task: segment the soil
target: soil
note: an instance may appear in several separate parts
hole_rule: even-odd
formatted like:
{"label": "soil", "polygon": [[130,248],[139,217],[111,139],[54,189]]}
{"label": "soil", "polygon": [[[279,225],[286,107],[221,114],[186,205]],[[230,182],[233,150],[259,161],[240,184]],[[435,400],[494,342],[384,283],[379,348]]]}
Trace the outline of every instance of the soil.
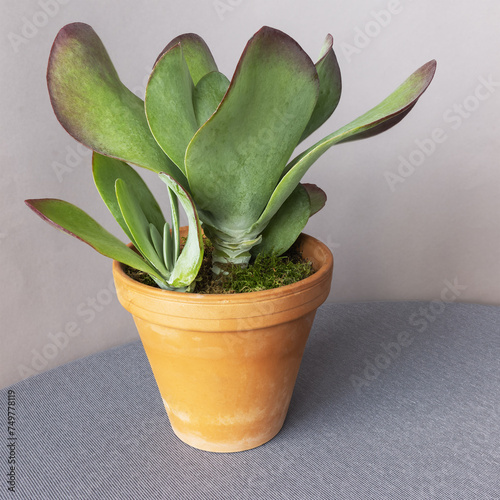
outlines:
{"label": "soil", "polygon": [[[229,264],[222,266],[227,274],[214,275],[211,270],[212,264],[212,247],[209,240],[205,239],[205,248],[203,262],[197,277],[194,293],[209,294],[226,294],[259,291],[276,288],[294,283],[306,278],[315,272],[311,263],[303,259],[301,254],[294,245],[286,253],[280,256],[259,256],[246,268]],[[144,284],[158,288],[157,284],[148,274],[124,265],[124,269],[128,276]]]}

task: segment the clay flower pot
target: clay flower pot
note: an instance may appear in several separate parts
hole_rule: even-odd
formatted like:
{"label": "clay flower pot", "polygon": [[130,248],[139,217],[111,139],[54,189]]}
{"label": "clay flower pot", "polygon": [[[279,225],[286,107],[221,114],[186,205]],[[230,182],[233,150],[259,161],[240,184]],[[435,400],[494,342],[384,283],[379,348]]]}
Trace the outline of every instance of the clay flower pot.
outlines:
{"label": "clay flower pot", "polygon": [[326,300],[330,289],[333,267],[333,257],[328,247],[313,237],[303,234],[298,241],[304,257],[311,261],[316,271],[312,276],[294,284],[271,290],[250,293],[206,295],[165,291],[136,282],[125,274],[120,263],[113,262],[113,272],[119,301],[132,314],[154,375],[174,432],[184,442],[198,449],[216,452],[236,452],[250,449],[266,443],[280,431],[286,416],[307,339],[318,307]]}

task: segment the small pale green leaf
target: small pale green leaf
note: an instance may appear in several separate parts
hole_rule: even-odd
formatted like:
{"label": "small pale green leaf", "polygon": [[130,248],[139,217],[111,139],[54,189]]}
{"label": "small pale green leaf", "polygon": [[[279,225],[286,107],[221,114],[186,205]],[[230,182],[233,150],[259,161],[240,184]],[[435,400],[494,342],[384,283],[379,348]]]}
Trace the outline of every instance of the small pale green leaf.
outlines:
{"label": "small pale green leaf", "polygon": [[137,248],[144,257],[166,278],[169,274],[162,260],[156,251],[150,239],[150,235],[149,222],[143,212],[131,189],[125,181],[121,179],[116,179],[116,196],[124,219],[132,235]]}
{"label": "small pale green leaf", "polygon": [[103,200],[114,217],[132,242],[135,243],[127,225],[124,220],[116,196],[115,184],[117,179],[121,178],[125,181],[132,191],[135,198],[139,202],[148,222],[152,223],[161,232],[165,223],[165,219],[159,206],[153,195],[138,173],[131,167],[122,161],[104,156],[94,152],[93,157],[93,175],[96,186]]}
{"label": "small pale green leaf", "polygon": [[86,213],[77,207],[65,201],[56,199],[32,199],[25,202],[36,214],[57,228],[77,238],[86,243],[103,255],[129,266],[147,273],[161,280],[165,281],[160,274],[135,252],[105,229]]}
{"label": "small pale green leaf", "polygon": [[173,162],[185,173],[184,156],[188,144],[197,130],[198,126],[193,107],[193,82],[180,44],[177,44],[165,53],[157,62],[150,77],[146,90],[145,105],[146,113],[151,131],[158,143]]}
{"label": "small pale green leaf", "polygon": [[170,273],[173,270],[175,263],[173,256],[173,247],[172,236],[169,224],[165,222],[163,233],[163,258],[166,266]]}
{"label": "small pale green leaf", "polygon": [[206,74],[217,70],[217,66],[213,57],[206,43],[198,34],[188,33],[176,37],[167,45],[157,58],[157,61],[169,50],[180,43],[182,47],[184,57],[187,63],[194,85],[196,85]]}
{"label": "small pale green leaf", "polygon": [[242,55],[229,88],[217,110],[194,136],[186,152],[186,172],[198,209],[208,213],[217,226],[228,232],[241,230],[249,227],[261,214],[305,128],[313,111],[319,91],[318,75],[312,61],[293,39],[279,31],[265,26],[249,41]]}
{"label": "small pale green leaf", "polygon": [[315,65],[318,73],[320,88],[318,99],[316,105],[309,121],[302,135],[300,141],[304,140],[323,124],[332,114],[335,110],[339,102],[342,88],[340,70],[336,56],[333,50],[333,38],[329,33],[326,38],[318,61]]}
{"label": "small pale green leaf", "polygon": [[189,230],[187,239],[180,255],[175,264],[173,271],[168,280],[169,284],[177,288],[190,285],[196,277],[202,263],[204,246],[200,222],[193,201],[186,190],[170,176],[164,173],[158,174],[162,180],[179,200],[185,211],[187,216]]}
{"label": "small pale green leaf", "polygon": [[167,171],[180,182],[185,183],[185,178],[172,163],[156,142],[149,129],[145,114],[143,101],[127,89],[120,80],[106,50],[99,37],[89,25],[82,23],[73,23],[67,25],[60,30],[53,44],[48,64],[47,79],[51,102],[55,113],[62,126],[76,139],[90,148],[104,155],[118,158],[156,172]]}
{"label": "small pale green leaf", "polygon": [[203,125],[217,109],[228,88],[230,83],[226,76],[218,72],[211,72],[206,75],[199,81],[194,90],[193,97],[193,104],[198,126]]}
{"label": "small pale green leaf", "polygon": [[[163,240],[162,236],[154,224],[150,223],[149,225],[150,233],[150,238],[157,255],[162,256],[163,254]],[[167,270],[169,270],[168,266],[166,266]]]}
{"label": "small pale green leaf", "polygon": [[377,106],[349,124],[321,140],[298,156],[287,166],[286,173],[280,181],[273,193],[267,206],[256,225],[265,224],[275,213],[293,191],[303,176],[319,157],[327,151],[333,145],[350,140],[365,138],[382,132],[398,123],[413,107],[432,81],[436,67],[436,61],[432,60],[414,72],[399,88]]}
{"label": "small pale green leaf", "polygon": [[309,218],[311,209],[309,196],[305,188],[299,184],[271,220],[265,229],[262,234],[262,240],[260,244],[252,248],[251,255],[264,254],[273,254],[280,255],[289,249],[296,240],[306,225]]}
{"label": "small pale green leaf", "polygon": [[[178,199],[174,192],[168,187],[168,192],[171,210],[172,234],[173,247],[172,254],[172,259],[174,264],[178,258],[180,254],[180,235],[179,231],[180,227],[180,217],[179,212]],[[169,232],[170,235],[170,229]]]}

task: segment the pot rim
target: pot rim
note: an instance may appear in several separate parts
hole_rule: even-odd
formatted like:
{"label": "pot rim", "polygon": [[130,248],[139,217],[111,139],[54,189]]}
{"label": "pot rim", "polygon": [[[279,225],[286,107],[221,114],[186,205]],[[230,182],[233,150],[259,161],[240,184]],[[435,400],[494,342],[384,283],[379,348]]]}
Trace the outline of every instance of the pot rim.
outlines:
{"label": "pot rim", "polygon": [[[139,282],[128,276],[123,269],[122,265],[119,261],[113,260],[113,275],[136,293],[158,299],[166,299],[181,303],[192,302],[208,303],[263,302],[278,296],[282,297],[304,293],[307,289],[315,287],[324,280],[330,280],[334,262],[331,250],[321,241],[305,233],[300,233],[298,240],[301,252],[306,242],[322,250],[321,259],[309,254],[307,258],[319,267],[311,276],[292,284],[267,290],[235,293],[231,294],[213,294],[189,293],[159,289]],[[133,243],[129,243],[128,247],[133,247]]]}

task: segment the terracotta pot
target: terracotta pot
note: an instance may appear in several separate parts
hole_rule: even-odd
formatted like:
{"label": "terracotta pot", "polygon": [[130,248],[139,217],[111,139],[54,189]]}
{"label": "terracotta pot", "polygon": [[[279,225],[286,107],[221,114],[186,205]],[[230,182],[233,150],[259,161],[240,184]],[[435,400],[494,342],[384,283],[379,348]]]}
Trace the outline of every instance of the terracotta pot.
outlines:
{"label": "terracotta pot", "polygon": [[333,257],[328,247],[313,237],[302,234],[299,240],[304,257],[312,262],[316,272],[306,279],[294,284],[267,291],[223,295],[192,294],[166,291],[140,284],[127,276],[118,262],[113,262],[113,272],[118,297],[122,305],[132,314],[158,386],[174,432],[184,442],[198,449],[216,452],[233,452],[247,450],[266,443],[280,431],[285,419],[305,346],[317,308],[326,300],[330,289],[333,266]]}

